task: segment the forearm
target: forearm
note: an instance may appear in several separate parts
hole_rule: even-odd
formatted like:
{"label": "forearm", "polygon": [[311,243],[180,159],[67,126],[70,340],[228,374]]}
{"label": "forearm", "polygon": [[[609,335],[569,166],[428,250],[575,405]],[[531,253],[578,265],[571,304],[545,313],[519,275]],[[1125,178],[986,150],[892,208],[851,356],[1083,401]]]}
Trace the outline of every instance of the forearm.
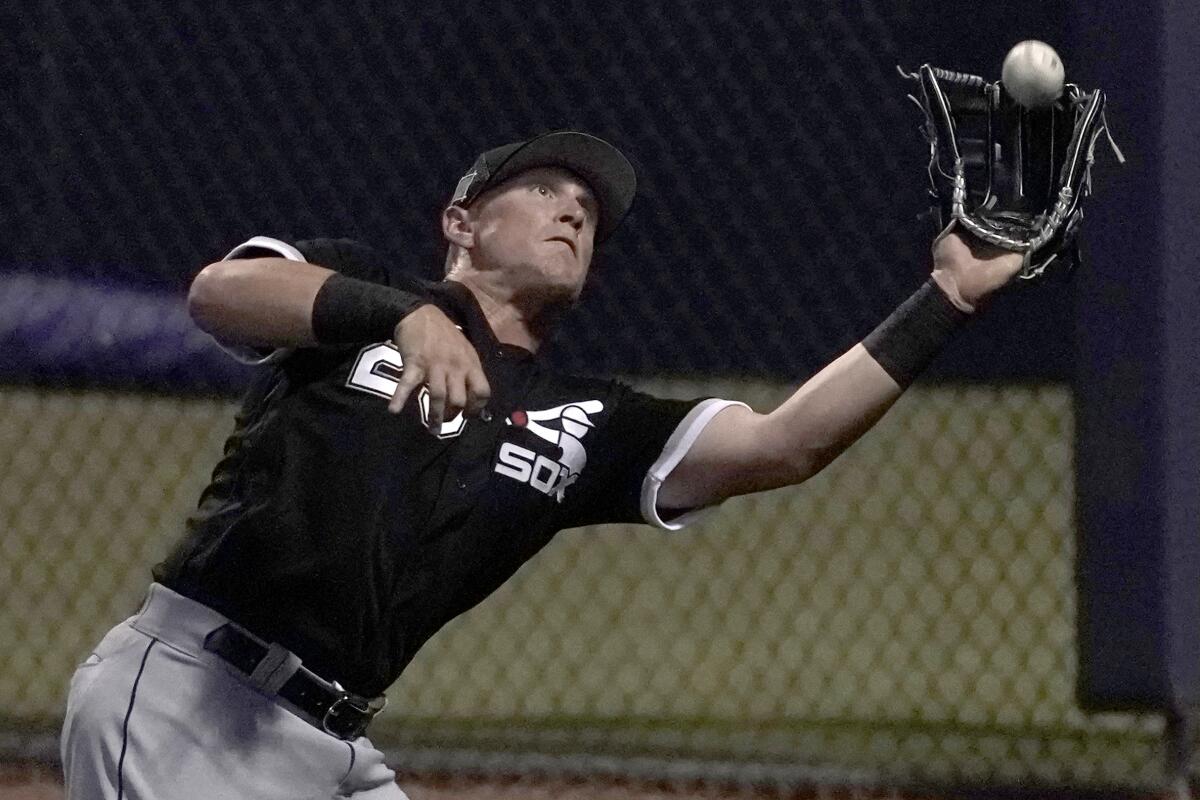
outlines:
{"label": "forearm", "polygon": [[770,461],[783,465],[770,482],[777,486],[799,483],[816,473],[839,455],[878,421],[902,394],[903,390],[861,343],[853,347],[806,382],[786,401],[760,421],[759,434],[765,447],[778,454]]}
{"label": "forearm", "polygon": [[662,509],[683,509],[704,506],[731,497],[802,483],[826,465],[871,427],[901,395],[902,389],[860,343],[820,371],[770,414],[762,415],[741,406],[730,406],[712,419],[687,454],[661,485],[657,500]]}
{"label": "forearm", "polygon": [[1022,254],[997,250],[968,241],[949,229],[935,240],[933,280],[915,293],[865,339],[804,384],[795,394],[769,415],[758,415],[745,408],[730,407],[712,419],[659,489],[658,503],[664,509],[696,508],[728,497],[799,483],[814,475],[875,424],[989,295],[1012,279],[1021,268]]}
{"label": "forearm", "polygon": [[795,472],[789,476],[789,483],[799,482],[810,477],[832,461],[878,421],[902,394],[903,389],[868,352],[861,342],[850,349],[801,386],[789,399],[768,415],[765,421],[765,433],[792,454],[791,461]]}
{"label": "forearm", "polygon": [[188,295],[188,311],[199,327],[225,343],[271,348],[309,346],[316,343],[312,322],[313,305],[318,292],[334,271],[312,264],[280,258],[256,258],[217,262],[204,268],[194,280]]}
{"label": "forearm", "polygon": [[874,425],[968,317],[939,290],[927,283],[865,339],[815,375],[769,415],[759,415],[744,409],[728,410],[715,417],[659,492],[662,506],[669,508],[697,507],[727,497],[801,483],[816,474]]}
{"label": "forearm", "polygon": [[919,289],[865,339],[801,387],[794,396],[768,417],[765,424],[767,440],[782,448],[797,448],[791,462],[796,472],[791,482],[805,479],[824,467],[878,421],[904,390],[923,371],[970,316],[949,297],[938,281],[932,279]]}
{"label": "forearm", "polygon": [[760,436],[770,446],[777,447],[791,474],[775,484],[800,483],[824,467],[874,425],[943,348],[987,296],[1010,279],[1019,265],[1019,255],[975,246],[954,236],[944,235],[935,242],[933,276],[870,335],[803,385],[792,397],[762,421]]}
{"label": "forearm", "polygon": [[204,268],[194,281],[189,296],[189,311],[199,326],[224,343],[254,347],[285,348],[332,344],[385,341],[396,337],[398,324],[425,301],[423,297],[381,284],[351,278],[310,263],[285,259],[265,258],[221,261]]}

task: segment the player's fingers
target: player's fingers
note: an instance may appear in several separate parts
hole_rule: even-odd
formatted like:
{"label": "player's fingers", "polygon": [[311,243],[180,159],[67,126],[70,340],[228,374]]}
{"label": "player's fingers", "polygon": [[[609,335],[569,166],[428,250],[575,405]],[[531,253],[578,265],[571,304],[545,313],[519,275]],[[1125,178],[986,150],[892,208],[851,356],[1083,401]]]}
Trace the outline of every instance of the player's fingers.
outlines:
{"label": "player's fingers", "polygon": [[445,412],[445,418],[451,420],[464,410],[467,400],[466,375],[461,369],[448,374],[446,384],[447,394]]}
{"label": "player's fingers", "polygon": [[421,383],[425,376],[425,371],[418,362],[413,361],[406,366],[395,391],[389,403],[388,408],[391,413],[397,413],[401,412],[413,390]]}
{"label": "player's fingers", "polygon": [[427,421],[427,427],[432,432],[438,432],[445,417],[445,409],[447,397],[447,376],[445,368],[439,365],[435,365],[430,369],[425,382],[427,387],[429,399]]}
{"label": "player's fingers", "polygon": [[469,416],[478,415],[486,406],[491,398],[491,389],[486,377],[480,365],[476,364],[466,373],[467,403],[465,409]]}

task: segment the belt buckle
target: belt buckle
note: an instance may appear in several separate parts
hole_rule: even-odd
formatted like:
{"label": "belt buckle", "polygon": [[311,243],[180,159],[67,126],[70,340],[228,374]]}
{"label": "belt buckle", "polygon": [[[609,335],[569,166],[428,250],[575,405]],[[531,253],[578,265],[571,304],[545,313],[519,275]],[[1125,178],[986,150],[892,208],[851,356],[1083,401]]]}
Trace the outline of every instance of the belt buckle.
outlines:
{"label": "belt buckle", "polygon": [[[321,722],[324,731],[342,740],[349,741],[362,735],[374,716],[386,706],[386,695],[382,704],[376,708],[370,700],[364,702],[347,692],[334,681],[334,686],[339,695],[326,711]],[[349,718],[341,716],[348,709],[358,714],[348,714]]]}

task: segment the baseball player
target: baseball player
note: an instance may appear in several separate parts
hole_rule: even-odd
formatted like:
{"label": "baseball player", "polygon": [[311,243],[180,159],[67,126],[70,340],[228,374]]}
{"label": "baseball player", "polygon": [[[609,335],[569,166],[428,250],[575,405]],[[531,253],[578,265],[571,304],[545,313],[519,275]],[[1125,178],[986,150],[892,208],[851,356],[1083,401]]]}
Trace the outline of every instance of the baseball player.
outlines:
{"label": "baseball player", "polygon": [[1021,266],[1020,254],[986,250],[949,232],[935,241],[933,277],[865,340],[841,356],[768,415],[724,399],[661,400],[616,382],[561,375],[540,361],[538,348],[581,293],[594,248],[617,228],[635,196],[635,171],[615,147],[585,133],[560,131],[489,150],[465,173],[440,221],[449,248],[444,281],[420,281],[384,254],[351,240],[253,238],[198,273],[188,298],[193,319],[227,347],[261,365],[218,464],[180,543],[160,566],[140,611],[108,633],[72,678],[61,750],[70,798],[403,798],[392,773],[366,735],[390,685],[435,631],[485,598],[564,528],[598,523],[640,522],[675,531],[727,497],[803,482],[874,424],[988,294],[1008,282]]}

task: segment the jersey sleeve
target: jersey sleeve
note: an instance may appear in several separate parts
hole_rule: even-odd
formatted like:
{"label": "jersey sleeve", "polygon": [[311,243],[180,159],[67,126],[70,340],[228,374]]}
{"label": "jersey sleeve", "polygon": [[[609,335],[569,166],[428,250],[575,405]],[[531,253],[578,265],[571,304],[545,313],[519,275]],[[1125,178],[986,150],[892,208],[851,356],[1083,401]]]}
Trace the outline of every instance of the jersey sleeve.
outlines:
{"label": "jersey sleeve", "polygon": [[[371,247],[349,239],[318,238],[291,243],[267,236],[256,236],[232,249],[222,260],[226,261],[243,258],[280,257],[290,260],[305,262],[331,269],[353,278],[389,285],[394,284],[393,273],[385,256]],[[232,345],[218,342],[219,346],[240,362],[252,365],[276,364],[292,352],[292,348],[280,348],[269,350],[242,345]]]}
{"label": "jersey sleeve", "polygon": [[380,251],[362,243],[348,239],[319,238],[297,242],[296,247],[304,256],[308,262],[334,270],[349,277],[395,287],[397,274],[390,259]]}
{"label": "jersey sleeve", "polygon": [[591,443],[586,473],[581,479],[581,502],[573,525],[626,522],[641,522],[669,530],[679,530],[697,519],[706,509],[667,511],[658,507],[658,493],[664,481],[687,454],[704,429],[719,412],[730,406],[745,404],[714,398],[685,401],[660,399],[622,386],[618,391],[611,415]]}

